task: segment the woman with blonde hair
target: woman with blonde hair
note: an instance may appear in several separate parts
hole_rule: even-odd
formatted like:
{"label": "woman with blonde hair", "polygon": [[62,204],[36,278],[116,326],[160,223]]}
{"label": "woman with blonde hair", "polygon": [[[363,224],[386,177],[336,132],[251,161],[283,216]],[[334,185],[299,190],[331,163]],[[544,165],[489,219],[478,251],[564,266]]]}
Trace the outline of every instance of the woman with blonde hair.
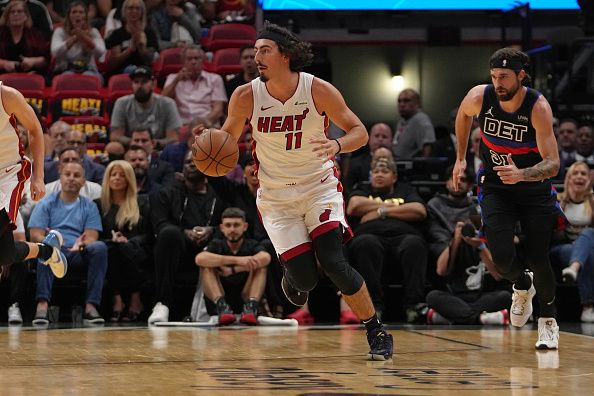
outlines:
{"label": "woman with blonde hair", "polygon": [[592,189],[594,178],[594,172],[590,170],[588,164],[582,161],[577,161],[569,167],[566,173],[564,184],[564,191],[557,195],[560,205],[564,212],[566,220],[566,226],[559,243],[551,248],[551,261],[562,267],[563,282],[570,283],[577,282],[578,289],[583,309],[581,317],[582,322],[594,322],[594,229],[590,227],[594,226],[594,195]]}
{"label": "woman with blonde hair", "polygon": [[38,30],[33,25],[32,19],[25,1],[21,0],[12,0],[9,1],[0,17],[0,72],[31,72],[31,71],[43,73],[47,66],[50,55],[49,50],[49,40]]}
{"label": "woman with blonde hair", "polygon": [[[143,263],[148,259],[147,239],[151,237],[148,200],[138,196],[135,175],[132,167],[127,161],[115,160],[108,165],[103,178],[101,198],[95,201],[99,208],[102,218],[103,231],[101,237],[106,243],[108,247],[108,279],[113,291],[113,310],[111,321],[116,322],[122,320],[136,321],[143,309],[141,300],[140,291],[144,278],[141,268]],[[125,306],[122,296],[123,283],[129,286],[130,295],[127,316],[123,315]]]}
{"label": "woman with blonde hair", "polygon": [[108,58],[109,70],[111,74],[124,73],[130,73],[139,65],[151,66],[156,53],[159,49],[157,33],[147,24],[147,13],[146,6],[143,0],[125,0],[122,6],[122,19],[123,25],[109,33],[105,40],[105,44],[108,51]]}
{"label": "woman with blonde hair", "polygon": [[75,0],[69,4],[67,9],[63,27],[59,27],[54,30],[51,43],[51,55],[56,58],[56,63],[54,67],[54,74],[67,73],[76,73],[96,76],[103,84],[103,78],[98,70],[96,60],[106,52],[105,44],[98,30],[89,26],[88,13],[88,6],[81,0]]}

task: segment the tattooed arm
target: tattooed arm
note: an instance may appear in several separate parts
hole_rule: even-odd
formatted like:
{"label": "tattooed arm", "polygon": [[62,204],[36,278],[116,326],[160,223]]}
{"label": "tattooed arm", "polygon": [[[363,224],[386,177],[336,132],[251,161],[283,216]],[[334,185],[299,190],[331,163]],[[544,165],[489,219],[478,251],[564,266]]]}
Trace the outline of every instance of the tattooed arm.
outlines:
{"label": "tattooed arm", "polygon": [[536,131],[536,137],[537,145],[542,161],[529,168],[518,169],[509,153],[507,157],[507,164],[493,167],[504,184],[514,184],[523,181],[533,182],[540,181],[555,176],[559,168],[559,155],[557,149],[557,144],[552,127],[552,112],[548,103],[544,97],[540,96],[533,108],[532,113],[532,123]]}
{"label": "tattooed arm", "polygon": [[541,95],[535,104],[532,111],[532,123],[536,131],[536,137],[538,149],[543,160],[531,167],[522,169],[523,177],[523,181],[540,181],[557,175],[559,169],[560,163],[557,144],[552,127],[552,111],[549,104],[545,98]]}

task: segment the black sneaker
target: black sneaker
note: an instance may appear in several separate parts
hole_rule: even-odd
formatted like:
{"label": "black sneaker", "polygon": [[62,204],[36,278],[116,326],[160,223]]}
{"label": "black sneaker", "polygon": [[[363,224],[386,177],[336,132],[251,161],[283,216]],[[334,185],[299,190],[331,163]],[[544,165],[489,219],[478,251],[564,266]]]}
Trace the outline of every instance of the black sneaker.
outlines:
{"label": "black sneaker", "polygon": [[393,340],[392,335],[389,334],[382,328],[371,331],[367,333],[368,342],[370,346],[370,350],[367,355],[368,359],[373,360],[387,360],[392,358],[393,352]]}
{"label": "black sneaker", "polygon": [[240,320],[241,323],[249,325],[257,325],[258,323],[257,319],[258,313],[258,308],[259,304],[257,299],[251,299],[246,303],[244,304]]}
{"label": "black sneaker", "polygon": [[282,279],[281,284],[282,289],[287,299],[293,304],[297,306],[303,306],[307,303],[308,299],[309,292],[301,292],[294,288],[288,281],[284,275]]}
{"label": "black sneaker", "polygon": [[92,309],[87,312],[84,313],[83,320],[83,324],[94,325],[100,325],[105,323],[105,321],[103,317],[102,318],[94,306]]}

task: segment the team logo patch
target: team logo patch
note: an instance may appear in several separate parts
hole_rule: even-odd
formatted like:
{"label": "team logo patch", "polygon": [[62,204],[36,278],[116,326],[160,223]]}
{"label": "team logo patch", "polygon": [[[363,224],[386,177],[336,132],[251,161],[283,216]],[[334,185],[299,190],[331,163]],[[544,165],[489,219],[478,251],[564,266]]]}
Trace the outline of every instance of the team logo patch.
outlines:
{"label": "team logo patch", "polygon": [[329,220],[331,212],[331,209],[325,209],[323,213],[319,216],[319,221],[321,222],[325,222]]}

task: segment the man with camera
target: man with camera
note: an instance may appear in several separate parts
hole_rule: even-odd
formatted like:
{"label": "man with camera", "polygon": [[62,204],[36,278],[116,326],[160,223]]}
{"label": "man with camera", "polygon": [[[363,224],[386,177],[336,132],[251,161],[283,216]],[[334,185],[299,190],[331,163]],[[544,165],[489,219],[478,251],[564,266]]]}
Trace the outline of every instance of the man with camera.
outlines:
{"label": "man with camera", "polygon": [[475,204],[468,195],[473,187],[473,174],[469,169],[465,169],[465,175],[459,179],[459,190],[453,189],[452,166],[446,173],[450,176],[446,184],[447,194],[438,194],[428,202],[430,251],[437,257],[437,275],[445,279],[447,291],[434,290],[427,294],[427,304],[430,309],[427,313],[428,324],[494,324],[507,325],[509,321],[509,314],[506,308],[511,304],[511,293],[507,290],[500,290],[503,285],[495,282],[502,279],[495,268],[489,251],[481,239],[475,225],[480,225],[480,217]]}

